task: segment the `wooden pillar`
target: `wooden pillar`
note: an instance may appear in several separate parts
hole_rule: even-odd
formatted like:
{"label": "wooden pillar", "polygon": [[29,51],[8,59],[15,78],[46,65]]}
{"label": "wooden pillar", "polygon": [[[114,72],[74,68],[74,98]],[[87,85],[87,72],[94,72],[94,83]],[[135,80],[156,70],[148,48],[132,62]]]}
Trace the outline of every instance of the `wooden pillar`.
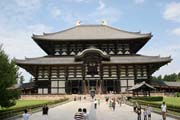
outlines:
{"label": "wooden pillar", "polygon": [[99,92],[98,84],[99,80],[96,80],[96,94],[100,93]]}
{"label": "wooden pillar", "polygon": [[81,87],[80,86],[80,82],[82,81],[78,80],[78,94],[80,94]]}
{"label": "wooden pillar", "polygon": [[89,92],[87,86],[87,84],[85,83],[87,83],[85,79],[85,71],[86,73],[85,69],[85,65],[82,64],[81,66],[82,72],[82,79],[83,77],[82,82],[82,92],[83,94],[87,94]]}
{"label": "wooden pillar", "polygon": [[100,66],[100,77],[99,90],[99,94],[102,94],[103,92],[103,86],[104,88],[103,83],[103,67],[101,63],[100,64],[99,68]]}
{"label": "wooden pillar", "polygon": [[68,84],[66,84],[68,81],[68,66],[64,66],[65,77],[65,91],[67,88],[70,89],[68,87],[70,86],[66,86]]}
{"label": "wooden pillar", "polygon": [[151,84],[151,78],[150,69],[149,65],[146,66],[147,74],[147,78],[146,83]]}
{"label": "wooden pillar", "polygon": [[[126,87],[128,91],[128,65],[125,66],[125,73],[126,71],[125,75],[126,73],[126,79],[127,77],[126,82],[127,86]],[[127,90],[126,92],[128,92]]]}
{"label": "wooden pillar", "polygon": [[134,84],[138,83],[137,82],[137,69],[136,65],[132,66],[134,67]]}
{"label": "wooden pillar", "polygon": [[119,69],[119,65],[116,65],[116,73],[117,77],[116,84],[116,93],[120,93],[120,88],[119,90],[120,87],[120,83],[119,85],[120,81],[120,76],[119,71],[120,73]]}
{"label": "wooden pillar", "polygon": [[48,83],[49,81],[48,88],[48,94],[51,94],[51,66],[48,66]]}

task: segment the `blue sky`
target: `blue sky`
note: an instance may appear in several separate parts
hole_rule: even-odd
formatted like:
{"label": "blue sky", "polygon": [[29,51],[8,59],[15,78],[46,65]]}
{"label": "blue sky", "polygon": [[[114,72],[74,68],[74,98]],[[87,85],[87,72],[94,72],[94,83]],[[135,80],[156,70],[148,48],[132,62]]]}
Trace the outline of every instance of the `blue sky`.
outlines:
{"label": "blue sky", "polygon": [[[154,56],[160,55],[161,56],[170,56],[174,59],[171,63],[163,67],[153,75],[165,74],[169,74],[175,72],[180,72],[180,5],[180,0],[0,0],[0,44],[2,44],[7,54],[12,58],[24,59],[26,57],[36,57],[46,55],[31,38],[32,34],[41,34],[44,32],[54,32],[62,30],[71,27],[75,26],[76,20],[81,20],[82,24],[100,24],[102,20],[106,20],[108,25],[124,30],[131,31],[140,31],[143,33],[152,32],[153,37],[139,52],[139,54],[142,54]],[[30,75],[23,70],[21,70],[26,79],[29,79]]]}

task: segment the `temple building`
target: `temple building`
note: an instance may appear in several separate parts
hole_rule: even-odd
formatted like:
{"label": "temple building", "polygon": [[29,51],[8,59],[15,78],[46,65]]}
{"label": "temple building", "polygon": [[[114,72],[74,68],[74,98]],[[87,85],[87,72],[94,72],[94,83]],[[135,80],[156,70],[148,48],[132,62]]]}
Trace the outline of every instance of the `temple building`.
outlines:
{"label": "temple building", "polygon": [[23,68],[27,71],[32,75],[34,80],[33,85],[33,93],[38,94],[85,94],[89,93],[93,88],[96,93],[100,93],[104,94],[109,92],[118,93],[122,93],[126,91],[137,83],[141,83],[143,80],[147,83],[151,83],[151,75],[162,66],[168,63],[172,60],[170,57],[148,56],[137,54],[138,51],[151,39],[152,35],[151,33],[143,34],[139,32],[130,32],[111,27],[103,24],[101,25],[80,25],[80,24],[73,27],[59,32],[51,33],[43,33],[43,35],[33,35],[32,38],[39,46],[42,49],[47,53],[47,56],[40,57],[34,58],[26,58],[23,60],[16,59],[17,65]]}

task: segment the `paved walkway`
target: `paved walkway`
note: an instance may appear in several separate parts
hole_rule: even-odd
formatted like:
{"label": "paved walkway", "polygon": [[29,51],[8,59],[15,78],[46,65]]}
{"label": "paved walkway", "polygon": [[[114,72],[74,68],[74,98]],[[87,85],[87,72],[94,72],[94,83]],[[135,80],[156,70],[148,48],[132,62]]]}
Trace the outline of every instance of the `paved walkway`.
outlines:
{"label": "paved walkway", "polygon": [[[101,104],[102,105],[98,106],[97,110],[94,109],[93,102],[87,101],[73,101],[56,107],[49,110],[48,119],[51,120],[73,120],[74,113],[76,112],[78,108],[87,108],[88,112],[89,110],[89,115],[90,119],[88,120],[136,120],[137,115],[134,113],[132,107],[128,106],[124,104],[121,106],[117,105],[115,111],[110,110],[108,106],[105,102],[101,102]],[[38,112],[33,114],[32,115],[30,120],[43,120],[42,116],[42,112]],[[155,113],[152,113],[152,120],[162,120],[161,117],[162,116]],[[171,118],[167,118],[167,120],[177,120],[172,118]],[[13,119],[16,120],[22,120],[22,118],[16,118],[18,119]]]}

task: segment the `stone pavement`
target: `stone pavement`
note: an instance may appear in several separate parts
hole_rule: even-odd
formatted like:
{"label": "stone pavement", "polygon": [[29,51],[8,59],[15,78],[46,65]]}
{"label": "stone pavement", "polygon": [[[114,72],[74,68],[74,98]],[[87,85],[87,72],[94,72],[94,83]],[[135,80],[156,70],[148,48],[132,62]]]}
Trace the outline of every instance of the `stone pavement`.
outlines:
{"label": "stone pavement", "polygon": [[[87,108],[87,109],[89,112],[89,120],[135,120],[137,119],[137,115],[133,112],[133,108],[127,105],[123,104],[122,106],[116,105],[116,110],[114,111],[110,110],[107,104],[103,101],[102,100],[100,106],[98,106],[97,110],[94,109],[93,102],[89,101],[85,101],[83,100],[81,101],[73,101],[53,108],[50,108],[49,112],[48,117],[49,120],[73,120],[74,113],[76,112],[78,108]],[[42,112],[38,112],[31,115],[31,119],[29,120],[43,120],[42,116]],[[162,120],[161,115],[155,114],[157,113],[152,113],[152,120]],[[177,119],[169,118],[168,116],[167,120],[175,120]],[[22,118],[15,118],[17,119],[12,119],[15,120],[22,120]]]}

